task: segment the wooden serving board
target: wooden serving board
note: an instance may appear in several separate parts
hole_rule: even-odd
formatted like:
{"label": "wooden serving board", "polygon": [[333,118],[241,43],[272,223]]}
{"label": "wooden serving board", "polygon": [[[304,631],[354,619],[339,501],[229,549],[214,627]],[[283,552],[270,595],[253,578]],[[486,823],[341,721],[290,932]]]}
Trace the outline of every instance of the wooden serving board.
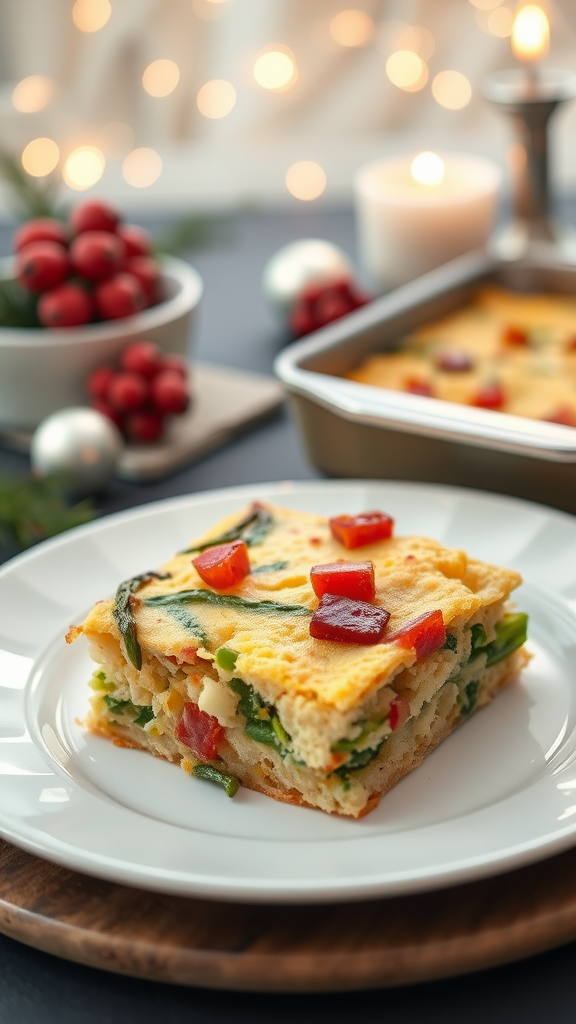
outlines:
{"label": "wooden serving board", "polygon": [[185,985],[264,992],[306,992],[348,990],[397,985],[451,976],[507,962],[551,948],[576,938],[576,849],[527,868],[452,889],[353,904],[295,906],[243,905],[167,896],[100,881],[45,862],[0,840],[0,931],[14,939],[72,961],[123,974]]}

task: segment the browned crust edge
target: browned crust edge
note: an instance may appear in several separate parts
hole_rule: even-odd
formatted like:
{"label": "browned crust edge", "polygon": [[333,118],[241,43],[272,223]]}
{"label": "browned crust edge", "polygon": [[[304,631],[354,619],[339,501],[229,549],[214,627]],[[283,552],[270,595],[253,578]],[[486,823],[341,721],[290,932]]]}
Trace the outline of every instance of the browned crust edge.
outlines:
{"label": "browned crust edge", "polygon": [[[399,765],[398,769],[390,778],[385,788],[380,792],[370,794],[366,804],[356,816],[335,810],[327,813],[357,819],[363,818],[378,806],[382,797],[406,775],[421,765],[425,758],[461,725],[470,719],[471,715],[485,706],[507,685],[515,679],[529,660],[530,655],[521,647],[510,659],[509,670],[489,687],[480,690],[476,706],[470,714],[464,718],[455,707],[452,717],[446,721],[445,726],[430,739],[426,738],[414,750],[411,759]],[[126,735],[124,726],[121,733],[112,723],[103,724],[96,716],[91,714],[85,724],[92,732],[112,742],[119,747],[142,750],[150,754],[149,747]],[[270,785],[260,785],[252,778],[241,782],[245,788],[294,806],[302,806],[317,810],[316,806],[307,802],[297,790],[282,790]],[[172,757],[159,753],[153,754],[173,764],[181,764],[180,754]]]}

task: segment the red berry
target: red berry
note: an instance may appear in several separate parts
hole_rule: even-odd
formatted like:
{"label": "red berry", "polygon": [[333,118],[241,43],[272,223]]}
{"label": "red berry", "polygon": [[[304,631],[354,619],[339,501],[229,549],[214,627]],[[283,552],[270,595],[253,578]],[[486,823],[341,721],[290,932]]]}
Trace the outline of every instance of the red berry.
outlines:
{"label": "red berry", "polygon": [[14,234],[12,241],[14,251],[17,252],[29,243],[37,241],[51,241],[66,245],[68,240],[68,233],[66,228],[59,220],[45,217],[31,220],[19,227]]}
{"label": "red berry", "polygon": [[70,250],[70,258],[74,271],[90,281],[99,281],[108,278],[123,265],[126,253],[124,243],[116,236],[106,231],[86,231],[77,237],[72,243]]}
{"label": "red berry", "polygon": [[109,366],[102,366],[91,373],[87,379],[86,384],[86,389],[88,394],[95,399],[106,400],[109,386],[115,375],[115,370]]}
{"label": "red berry", "polygon": [[109,403],[102,399],[96,398],[91,403],[91,407],[109,419],[122,431],[122,418],[119,412],[112,408]]}
{"label": "red berry", "polygon": [[188,371],[186,361],[178,355],[168,354],[163,356],[162,361],[162,369],[165,371],[169,371],[177,373],[186,380]]}
{"label": "red berry", "polygon": [[150,235],[143,229],[137,226],[128,224],[126,225],[119,225],[116,232],[119,238],[124,242],[126,249],[127,257],[138,256],[149,256],[152,250],[153,243]]}
{"label": "red berry", "polygon": [[164,367],[163,353],[159,346],[149,341],[144,340],[131,343],[123,352],[120,360],[120,364],[123,370],[137,373],[148,378],[156,376]]}
{"label": "red berry", "polygon": [[146,295],[148,305],[153,305],[159,300],[160,270],[157,262],[149,256],[137,256],[127,259],[125,267],[126,271],[133,274],[140,281]]}
{"label": "red berry", "polygon": [[120,372],[115,375],[109,385],[107,393],[107,399],[111,406],[120,412],[128,412],[140,409],[144,406],[148,399],[149,395],[148,383],[140,376],[134,373]]}
{"label": "red berry", "polygon": [[88,323],[91,318],[93,309],[90,297],[79,284],[72,282],[66,282],[46,292],[40,296],[37,309],[38,319],[43,326],[53,328],[79,326]]}
{"label": "red berry", "polygon": [[146,297],[140,281],[133,275],[122,271],[97,286],[95,290],[95,299],[97,311],[102,319],[106,320],[126,317],[138,312],[146,306]]}
{"label": "red berry", "polygon": [[92,230],[114,232],[120,220],[120,214],[106,203],[100,200],[89,200],[74,209],[70,215],[70,223],[73,230],[76,234]]}
{"label": "red berry", "polygon": [[146,443],[154,442],[161,434],[163,430],[163,419],[160,413],[149,410],[144,410],[139,412],[133,412],[126,417],[124,427],[127,436],[133,440]]}
{"label": "red berry", "polygon": [[19,284],[28,290],[36,292],[45,290],[61,283],[67,276],[69,269],[69,260],[67,252],[63,245],[57,242],[45,241],[31,242],[21,249],[16,258],[16,274]]}
{"label": "red berry", "polygon": [[320,327],[340,318],[350,312],[352,308],[352,304],[349,298],[343,295],[335,289],[327,289],[317,300],[314,305],[314,315],[317,327]]}
{"label": "red berry", "polygon": [[179,374],[172,371],[163,371],[151,381],[151,397],[153,405],[159,412],[179,414],[185,411],[189,402],[189,398],[185,380]]}
{"label": "red berry", "polygon": [[290,315],[290,326],[293,332],[297,337],[301,337],[315,330],[316,324],[313,315],[306,306],[297,305],[292,311]]}

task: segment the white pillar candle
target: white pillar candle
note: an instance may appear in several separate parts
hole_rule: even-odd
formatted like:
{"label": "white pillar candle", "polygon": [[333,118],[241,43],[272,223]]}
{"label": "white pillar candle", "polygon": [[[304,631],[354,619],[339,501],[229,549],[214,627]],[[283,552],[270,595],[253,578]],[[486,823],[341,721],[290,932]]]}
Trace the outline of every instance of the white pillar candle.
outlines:
{"label": "white pillar candle", "polygon": [[355,179],[356,211],[360,259],[374,286],[385,289],[397,286],[468,251],[485,245],[493,229],[502,174],[497,164],[479,157],[457,154],[426,153],[407,155],[373,163],[361,168]]}

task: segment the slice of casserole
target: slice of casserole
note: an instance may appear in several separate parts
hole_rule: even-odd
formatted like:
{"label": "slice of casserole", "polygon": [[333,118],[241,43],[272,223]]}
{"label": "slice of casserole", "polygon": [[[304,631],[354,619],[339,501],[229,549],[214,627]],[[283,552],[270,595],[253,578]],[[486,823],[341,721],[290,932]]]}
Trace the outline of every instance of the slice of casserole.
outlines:
{"label": "slice of casserole", "polygon": [[486,564],[424,537],[390,537],[392,522],[380,512],[331,520],[319,516],[259,504],[221,523],[156,573],[147,572],[120,585],[115,600],[98,601],[81,627],[72,627],[67,638],[70,642],[83,632],[99,667],[92,678],[93,694],[87,727],[119,745],[140,748],[181,765],[189,774],[220,783],[231,796],[239,784],[281,800],[356,818],[376,807],[382,795],[519,672],[525,660],[526,615],[509,611],[505,602],[522,579],[516,572]]}

